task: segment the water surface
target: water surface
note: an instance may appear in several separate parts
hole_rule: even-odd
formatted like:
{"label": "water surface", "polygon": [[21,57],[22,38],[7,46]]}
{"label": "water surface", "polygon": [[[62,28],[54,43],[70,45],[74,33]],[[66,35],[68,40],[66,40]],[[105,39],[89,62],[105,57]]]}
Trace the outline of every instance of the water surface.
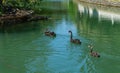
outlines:
{"label": "water surface", "polygon": [[[115,12],[113,10],[111,14],[111,10],[106,10],[106,7],[101,7],[101,8],[85,4],[79,2],[65,1],[64,0],[60,1],[61,0],[57,1],[53,0],[51,1],[47,0],[49,1],[43,1],[41,6],[39,7],[43,8],[42,14],[47,15],[51,17],[51,19],[46,21],[28,22],[27,23],[17,24],[13,26],[5,27],[0,29],[0,73],[119,73],[120,65],[120,44],[119,46],[120,40],[120,21],[119,16],[120,16],[119,12],[116,12],[119,8],[114,8]],[[102,56],[99,58],[95,58],[89,55],[89,50],[88,45],[90,44],[94,45],[94,50],[98,52]],[[77,38],[81,40],[82,44],[80,45],[74,44],[70,42],[70,35],[68,32],[70,29],[73,33],[73,38]],[[44,31],[48,28],[53,31],[58,35],[54,38],[45,36]],[[112,16],[110,18],[110,15],[114,15]],[[108,15],[104,14],[107,13]]]}

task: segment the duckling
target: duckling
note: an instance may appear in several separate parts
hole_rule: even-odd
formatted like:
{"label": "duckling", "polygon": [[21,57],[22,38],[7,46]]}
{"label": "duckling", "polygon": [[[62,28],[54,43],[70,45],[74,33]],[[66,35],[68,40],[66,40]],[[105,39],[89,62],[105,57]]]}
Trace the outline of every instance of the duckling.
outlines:
{"label": "duckling", "polygon": [[99,59],[100,56],[97,52],[93,51],[93,46],[89,45],[88,47],[90,48],[90,55],[94,57],[98,57]]}
{"label": "duckling", "polygon": [[72,31],[69,30],[68,32],[70,33],[70,40],[72,43],[81,44],[81,41],[78,39],[73,39],[72,36],[73,38]]}
{"label": "duckling", "polygon": [[55,37],[56,35],[56,33],[52,31],[49,31],[48,29],[44,32],[46,36],[48,36]]}

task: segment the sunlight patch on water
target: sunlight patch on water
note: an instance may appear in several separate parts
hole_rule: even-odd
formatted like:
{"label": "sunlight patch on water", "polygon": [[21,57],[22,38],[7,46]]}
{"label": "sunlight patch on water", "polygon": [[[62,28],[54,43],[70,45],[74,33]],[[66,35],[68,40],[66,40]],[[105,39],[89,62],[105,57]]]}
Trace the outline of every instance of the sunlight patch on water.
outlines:
{"label": "sunlight patch on water", "polygon": [[75,25],[72,25],[72,23],[67,21],[64,19],[63,20],[62,18],[61,23],[58,23],[55,30],[57,34],[62,35],[69,35],[68,31],[70,30],[74,32],[72,33],[77,33],[77,31]]}

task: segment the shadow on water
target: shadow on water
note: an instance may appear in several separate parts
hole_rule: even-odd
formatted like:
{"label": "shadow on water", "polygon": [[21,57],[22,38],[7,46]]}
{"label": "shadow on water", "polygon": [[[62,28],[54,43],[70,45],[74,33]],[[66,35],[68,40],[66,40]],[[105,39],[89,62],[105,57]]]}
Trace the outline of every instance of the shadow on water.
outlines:
{"label": "shadow on water", "polygon": [[[10,24],[2,25],[0,28],[0,32],[3,33],[15,33],[28,32],[41,30],[38,28],[40,28],[44,29],[47,25],[43,22],[47,22],[47,20],[45,21],[41,21],[33,22],[29,22],[16,24]],[[51,22],[50,22],[51,24],[53,23]]]}

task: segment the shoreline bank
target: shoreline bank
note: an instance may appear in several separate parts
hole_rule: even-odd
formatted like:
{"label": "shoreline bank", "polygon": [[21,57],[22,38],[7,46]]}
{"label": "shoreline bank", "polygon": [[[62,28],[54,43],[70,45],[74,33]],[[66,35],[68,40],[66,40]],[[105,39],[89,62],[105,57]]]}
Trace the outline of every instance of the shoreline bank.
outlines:
{"label": "shoreline bank", "polygon": [[119,1],[115,1],[105,0],[76,0],[78,1],[88,3],[93,4],[106,6],[115,7],[120,7],[120,2]]}

